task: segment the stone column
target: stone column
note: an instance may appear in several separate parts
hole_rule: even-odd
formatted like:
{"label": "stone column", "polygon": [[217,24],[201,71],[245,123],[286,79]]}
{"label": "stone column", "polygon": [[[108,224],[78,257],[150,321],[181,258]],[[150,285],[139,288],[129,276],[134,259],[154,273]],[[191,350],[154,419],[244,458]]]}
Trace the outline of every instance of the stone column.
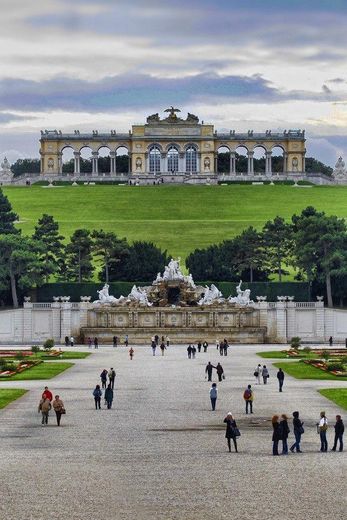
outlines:
{"label": "stone column", "polygon": [[214,170],[217,175],[218,173],[218,153],[215,153],[214,156]]}
{"label": "stone column", "polygon": [[287,173],[288,171],[288,154],[289,153],[285,152],[283,154],[283,173]]}
{"label": "stone column", "polygon": [[168,172],[168,166],[167,153],[162,153],[161,158],[161,172],[165,173]]}
{"label": "stone column", "polygon": [[98,172],[98,152],[92,152],[92,174],[97,174]]}
{"label": "stone column", "polygon": [[61,151],[59,154],[58,152],[58,173],[61,174],[62,174],[62,166],[63,168],[62,159],[62,155],[63,155]]}
{"label": "stone column", "polygon": [[61,335],[60,339],[61,343],[64,343],[64,340],[65,336],[71,336],[71,310],[72,304],[69,302],[63,302],[61,308],[61,318],[60,335]]}
{"label": "stone column", "polygon": [[25,302],[23,305],[23,331],[22,340],[26,342],[32,342],[33,340],[32,335],[33,337],[32,330],[32,320],[33,304],[30,302]]}
{"label": "stone column", "polygon": [[230,152],[230,169],[229,171],[230,175],[235,175],[236,171],[236,157],[235,152]]}
{"label": "stone column", "polygon": [[305,172],[306,168],[305,159],[305,151],[302,156],[302,172]]}
{"label": "stone column", "polygon": [[287,318],[286,313],[287,311],[285,302],[277,302],[276,307],[276,318],[277,332],[276,337],[277,335],[277,341],[280,343],[286,343],[287,341]]}
{"label": "stone column", "polygon": [[80,152],[76,152],[75,150],[74,155],[74,174],[80,174]]}
{"label": "stone column", "polygon": [[315,326],[316,332],[316,341],[324,341],[330,337],[331,336],[329,335],[334,336],[334,333],[329,334],[325,339],[324,335],[325,337],[325,315],[324,302],[319,302],[315,303],[316,309],[316,328]]}
{"label": "stone column", "polygon": [[129,152],[128,153],[128,174],[131,174],[133,170],[132,165],[132,160],[133,154]]}
{"label": "stone column", "polygon": [[197,152],[196,170],[196,172],[191,172],[193,173],[198,173],[196,174],[204,173],[201,170],[201,152]]}
{"label": "stone column", "polygon": [[149,156],[147,152],[145,155],[145,173],[149,173]]}
{"label": "stone column", "polygon": [[185,154],[184,152],[179,154],[179,172],[183,173],[186,172],[185,159]]}
{"label": "stone column", "polygon": [[272,153],[271,151],[267,151],[265,155],[266,158],[265,163],[265,173],[267,174],[271,174],[272,172]]}
{"label": "stone column", "polygon": [[297,336],[296,331],[296,305],[294,301],[289,301],[286,303],[287,313],[287,339]]}
{"label": "stone column", "polygon": [[253,175],[254,171],[253,161],[254,153],[253,151],[249,151],[248,154],[248,163],[247,174]]}
{"label": "stone column", "polygon": [[110,152],[110,172],[111,174],[116,173],[116,152]]}

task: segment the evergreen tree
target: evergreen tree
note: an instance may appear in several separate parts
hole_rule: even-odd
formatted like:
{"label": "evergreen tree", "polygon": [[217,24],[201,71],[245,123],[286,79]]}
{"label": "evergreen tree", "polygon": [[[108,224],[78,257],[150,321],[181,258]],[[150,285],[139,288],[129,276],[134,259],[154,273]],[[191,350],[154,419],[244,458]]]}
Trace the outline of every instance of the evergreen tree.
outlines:
{"label": "evergreen tree", "polygon": [[264,225],[262,233],[264,245],[269,267],[273,272],[277,271],[280,283],[282,280],[282,275],[287,273],[283,269],[283,264],[288,264],[291,258],[293,243],[293,235],[292,226],[284,221],[282,217],[277,216],[273,221],[269,221]]}
{"label": "evergreen tree", "polygon": [[91,279],[93,273],[92,256],[92,247],[93,243],[89,231],[85,229],[76,229],[65,249],[66,255],[65,264],[66,262],[66,279],[70,281],[80,282]]}
{"label": "evergreen tree", "polygon": [[251,226],[245,230],[233,240],[234,252],[233,262],[237,268],[238,273],[240,277],[244,277],[244,273],[247,273],[248,282],[253,282],[255,271],[257,274],[257,278],[259,278],[262,271],[267,278],[265,267],[266,262],[261,233],[258,232]]}
{"label": "evergreen tree", "polygon": [[14,222],[18,220],[18,216],[12,211],[12,207],[7,197],[3,192],[0,187],[0,234],[17,234],[21,232],[14,227]]}
{"label": "evergreen tree", "polygon": [[10,286],[12,295],[13,306],[18,308],[17,286],[22,288],[31,287],[42,282],[42,262],[39,255],[43,252],[44,245],[36,240],[16,234],[2,234],[0,237],[0,283],[3,288]]}
{"label": "evergreen tree", "polygon": [[64,260],[63,255],[64,251],[64,247],[63,243],[64,237],[59,234],[59,224],[54,219],[52,215],[44,214],[39,220],[32,238],[44,244],[44,250],[41,255],[42,265],[42,272],[46,282],[46,284],[49,280],[50,275],[58,272],[62,272],[64,267]]}
{"label": "evergreen tree", "polygon": [[158,272],[162,272],[167,264],[169,259],[166,251],[162,252],[159,248],[152,243],[141,241],[136,241],[128,248],[129,254],[125,257],[123,262],[117,264],[115,271],[114,272],[111,265],[109,276],[111,281],[117,280],[140,281],[152,282],[156,277]]}
{"label": "evergreen tree", "polygon": [[119,239],[115,233],[111,232],[104,232],[103,230],[97,231],[96,230],[92,232],[93,244],[93,250],[94,254],[101,262],[102,270],[99,274],[99,279],[108,283],[110,279],[110,269],[114,274],[119,263],[125,260],[129,253],[129,248],[126,239]]}

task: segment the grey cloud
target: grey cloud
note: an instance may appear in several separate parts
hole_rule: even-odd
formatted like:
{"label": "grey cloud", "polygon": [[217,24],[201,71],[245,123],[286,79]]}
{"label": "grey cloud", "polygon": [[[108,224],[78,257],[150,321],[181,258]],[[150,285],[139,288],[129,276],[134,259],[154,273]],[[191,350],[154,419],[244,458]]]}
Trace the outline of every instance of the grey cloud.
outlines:
{"label": "grey cloud", "polygon": [[34,119],[34,117],[23,116],[14,114],[10,112],[0,112],[0,124],[4,124],[9,123],[13,121],[19,121],[31,119]]}
{"label": "grey cloud", "polygon": [[323,92],[327,94],[331,94],[332,92],[332,90],[325,84],[323,84],[322,87]]}

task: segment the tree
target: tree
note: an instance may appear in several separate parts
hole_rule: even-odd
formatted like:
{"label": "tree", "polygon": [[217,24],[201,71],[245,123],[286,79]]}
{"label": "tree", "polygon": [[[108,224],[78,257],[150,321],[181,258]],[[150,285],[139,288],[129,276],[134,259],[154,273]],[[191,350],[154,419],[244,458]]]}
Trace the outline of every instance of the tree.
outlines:
{"label": "tree", "polygon": [[346,225],[343,219],[339,219],[335,216],[327,216],[324,212],[320,213],[316,212],[313,208],[307,208],[300,217],[294,216],[293,219],[295,227],[295,249],[296,263],[299,268],[304,270],[309,280],[317,280],[324,279],[326,287],[327,297],[329,307],[333,307],[332,290],[332,277],[338,278],[347,275],[347,244]]}
{"label": "tree", "polygon": [[260,272],[265,271],[265,256],[262,241],[262,235],[251,226],[250,226],[234,239],[234,251],[233,262],[237,268],[239,276],[243,277],[243,272],[248,271],[249,282],[254,282],[254,271]]}
{"label": "tree", "polygon": [[12,207],[6,195],[5,196],[3,192],[0,188],[0,234],[17,234],[21,232],[15,228],[14,223],[18,218],[17,214],[12,211]]}
{"label": "tree", "polygon": [[99,274],[99,278],[101,281],[105,280],[107,284],[110,279],[110,269],[114,272],[118,264],[128,256],[129,252],[129,248],[126,239],[119,239],[115,233],[111,232],[104,232],[103,230],[97,231],[96,230],[92,232],[93,244],[93,251],[96,257],[98,257],[102,265],[102,270]]}
{"label": "tree", "polygon": [[92,256],[92,247],[93,243],[89,231],[85,229],[76,229],[70,238],[70,242],[65,249],[66,257],[65,261],[66,265],[66,279],[70,281],[76,281],[80,283],[83,281],[90,279],[93,273]]}
{"label": "tree", "polygon": [[59,224],[54,219],[52,215],[44,214],[39,220],[32,238],[44,244],[44,249],[41,255],[42,265],[42,272],[45,278],[46,284],[49,280],[50,275],[63,270],[64,261],[63,257],[64,247],[63,243],[64,237],[59,234]]}
{"label": "tree", "polygon": [[42,263],[40,259],[40,255],[45,245],[28,237],[24,237],[17,234],[4,234],[0,236],[0,282],[4,288],[10,284],[13,304],[13,306],[18,308],[17,286],[22,288],[31,287],[42,282]]}
{"label": "tree", "polygon": [[112,267],[111,268],[109,274],[111,280],[144,281],[152,282],[156,277],[158,272],[162,272],[167,264],[169,259],[166,251],[162,252],[159,248],[152,243],[141,241],[136,241],[128,248],[129,254],[125,257],[123,262],[117,264],[117,267],[114,273]]}
{"label": "tree", "polygon": [[282,274],[286,274],[282,267],[285,264],[289,262],[293,245],[293,237],[292,226],[286,223],[282,217],[277,216],[273,221],[266,222],[262,231],[263,241],[264,245],[269,267],[273,272],[277,271],[280,283],[282,280]]}
{"label": "tree", "polygon": [[11,166],[11,170],[14,174],[14,177],[30,173],[40,173],[40,160],[38,159],[19,159]]}
{"label": "tree", "polygon": [[305,170],[307,173],[314,172],[320,172],[326,175],[331,176],[333,172],[333,168],[330,167],[312,157],[307,157],[305,160]]}

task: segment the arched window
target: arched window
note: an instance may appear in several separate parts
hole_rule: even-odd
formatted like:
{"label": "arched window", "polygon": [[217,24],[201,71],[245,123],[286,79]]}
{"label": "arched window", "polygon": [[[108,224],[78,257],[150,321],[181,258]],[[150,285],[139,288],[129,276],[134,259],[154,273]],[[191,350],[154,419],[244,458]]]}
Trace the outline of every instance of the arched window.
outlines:
{"label": "arched window", "polygon": [[171,146],[168,151],[167,155],[168,167],[168,172],[177,172],[179,169],[179,155],[178,151],[175,147]]}
{"label": "arched window", "polygon": [[150,150],[149,155],[149,169],[150,173],[154,173],[155,174],[160,172],[160,166],[161,154],[160,150],[157,146],[153,146]]}
{"label": "arched window", "polygon": [[194,173],[197,172],[197,151],[195,147],[191,146],[189,146],[186,150],[186,155],[185,153],[186,161],[186,171],[190,173]]}

